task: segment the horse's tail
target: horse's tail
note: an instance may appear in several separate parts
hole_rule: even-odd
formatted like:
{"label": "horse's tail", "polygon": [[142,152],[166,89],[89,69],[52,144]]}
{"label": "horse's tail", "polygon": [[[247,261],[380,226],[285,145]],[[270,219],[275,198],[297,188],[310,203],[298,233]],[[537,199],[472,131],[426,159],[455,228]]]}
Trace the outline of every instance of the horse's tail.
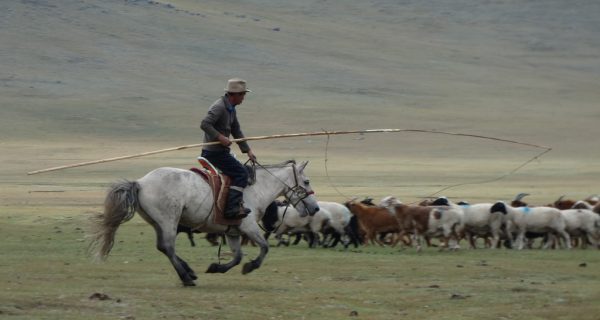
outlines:
{"label": "horse's tail", "polygon": [[129,181],[123,180],[112,185],[107,194],[104,205],[104,213],[99,213],[92,216],[92,226],[91,235],[92,239],[90,243],[89,250],[97,260],[105,260],[113,246],[115,234],[119,226],[132,218],[135,212],[139,207],[138,195],[139,185],[136,181]]}

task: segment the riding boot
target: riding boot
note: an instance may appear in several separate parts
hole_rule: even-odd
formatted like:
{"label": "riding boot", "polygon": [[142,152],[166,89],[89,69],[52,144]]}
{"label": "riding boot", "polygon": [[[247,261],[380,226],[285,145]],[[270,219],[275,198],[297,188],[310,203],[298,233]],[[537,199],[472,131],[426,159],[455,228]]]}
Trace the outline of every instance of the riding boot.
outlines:
{"label": "riding boot", "polygon": [[224,217],[227,219],[241,219],[246,217],[252,210],[243,207],[243,195],[242,188],[230,186],[227,202],[224,213]]}

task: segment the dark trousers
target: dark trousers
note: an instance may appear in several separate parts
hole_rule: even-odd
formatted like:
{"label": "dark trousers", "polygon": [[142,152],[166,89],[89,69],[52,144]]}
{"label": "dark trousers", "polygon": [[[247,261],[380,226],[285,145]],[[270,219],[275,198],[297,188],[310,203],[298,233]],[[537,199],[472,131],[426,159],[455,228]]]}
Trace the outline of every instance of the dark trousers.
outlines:
{"label": "dark trousers", "polygon": [[244,166],[227,151],[214,151],[202,150],[201,156],[205,158],[212,164],[226,175],[231,178],[231,186],[237,186],[235,187],[246,188],[248,181],[248,175],[247,171]]}

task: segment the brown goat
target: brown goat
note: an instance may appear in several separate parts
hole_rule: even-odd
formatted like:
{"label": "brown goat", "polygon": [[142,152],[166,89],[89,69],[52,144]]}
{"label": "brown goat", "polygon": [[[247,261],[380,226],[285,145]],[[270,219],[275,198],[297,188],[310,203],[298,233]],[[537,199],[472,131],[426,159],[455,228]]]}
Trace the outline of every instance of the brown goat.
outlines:
{"label": "brown goat", "polygon": [[[377,243],[382,246],[385,244],[376,236],[380,233],[400,233],[400,228],[396,219],[387,209],[379,206],[371,206],[355,201],[348,201],[346,204],[352,214],[356,216],[360,227],[364,231],[365,235],[364,243],[368,244],[369,240],[373,244]],[[396,236],[392,241],[392,246],[395,246],[399,240]]]}
{"label": "brown goat", "polygon": [[417,237],[417,250],[421,249],[420,239],[421,237],[425,238],[427,245],[431,247],[430,239],[427,235],[429,224],[429,218],[432,208],[430,207],[418,205],[408,205],[400,203],[394,204],[395,215],[401,230],[400,232],[401,236],[408,233],[414,233],[415,237]]}
{"label": "brown goat", "polygon": [[576,201],[569,199],[564,200],[564,195],[560,197],[553,203],[553,205],[552,206],[560,210],[565,210],[570,209],[575,205]]}

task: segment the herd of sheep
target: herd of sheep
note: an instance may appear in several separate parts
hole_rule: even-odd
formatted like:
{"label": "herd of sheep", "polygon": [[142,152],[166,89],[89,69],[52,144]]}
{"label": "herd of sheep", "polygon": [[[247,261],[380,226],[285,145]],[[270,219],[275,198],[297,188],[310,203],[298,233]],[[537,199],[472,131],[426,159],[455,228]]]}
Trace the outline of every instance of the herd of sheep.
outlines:
{"label": "herd of sheep", "polygon": [[[455,203],[444,197],[414,205],[404,204],[394,197],[384,197],[377,205],[370,199],[349,201],[343,204],[332,202],[319,201],[320,210],[313,216],[303,216],[291,206],[276,202],[269,207],[261,219],[262,225],[267,231],[267,235],[274,233],[280,244],[285,243],[284,235],[298,235],[296,243],[301,235],[308,240],[310,246],[335,246],[341,241],[346,247],[351,244],[355,246],[373,244],[396,246],[399,242],[406,246],[414,246],[420,251],[423,239],[427,244],[457,250],[461,241],[465,240],[470,248],[477,248],[477,239],[483,239],[483,245],[490,248],[498,248],[502,246],[518,249],[531,248],[536,238],[541,238],[541,246],[545,248],[600,247],[600,202],[597,195],[579,201],[565,200],[563,196],[551,204],[539,206],[527,205],[522,199],[528,194],[520,194],[511,202],[482,203],[472,204],[463,202]],[[432,243],[432,239],[439,239],[438,243]]]}

